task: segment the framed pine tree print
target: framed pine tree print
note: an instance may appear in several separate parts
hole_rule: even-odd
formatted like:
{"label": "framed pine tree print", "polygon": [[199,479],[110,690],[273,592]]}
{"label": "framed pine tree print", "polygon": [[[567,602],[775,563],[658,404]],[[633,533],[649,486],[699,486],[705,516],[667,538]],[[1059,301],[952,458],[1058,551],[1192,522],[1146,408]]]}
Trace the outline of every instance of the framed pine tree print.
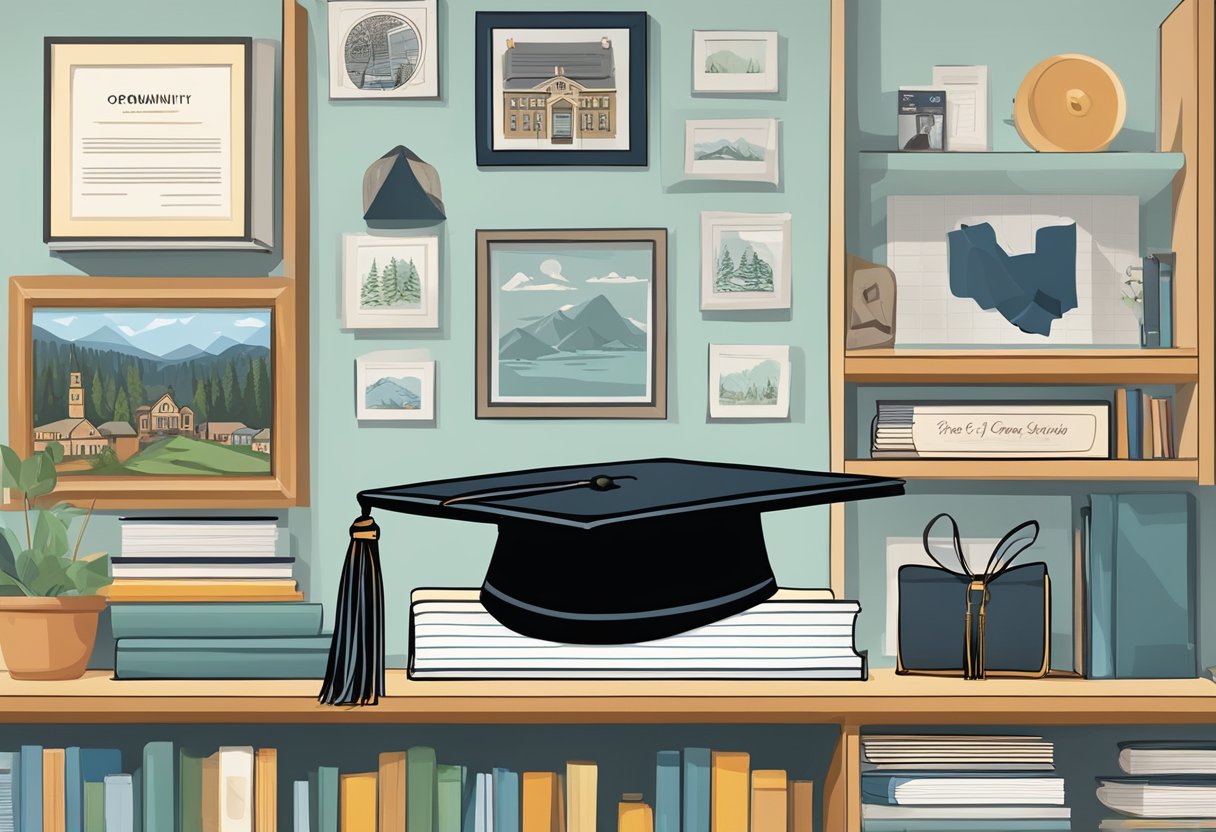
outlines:
{"label": "framed pine tree print", "polygon": [[701,235],[702,257],[701,310],[722,310],[791,309],[791,218],[789,213],[757,214],[749,213],[703,212]]}
{"label": "framed pine tree print", "polygon": [[343,237],[343,327],[347,329],[398,329],[438,327],[439,240],[437,236],[378,236],[346,233]]}

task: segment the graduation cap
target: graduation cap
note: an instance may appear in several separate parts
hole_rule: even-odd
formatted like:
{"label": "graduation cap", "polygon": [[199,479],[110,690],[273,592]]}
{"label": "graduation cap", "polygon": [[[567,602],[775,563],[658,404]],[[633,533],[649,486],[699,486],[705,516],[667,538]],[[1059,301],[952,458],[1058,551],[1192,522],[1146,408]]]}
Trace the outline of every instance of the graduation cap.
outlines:
{"label": "graduation cap", "polygon": [[498,525],[498,538],[479,597],[484,606],[502,625],[529,637],[564,643],[630,643],[666,637],[734,615],[772,596],[778,588],[765,549],[760,513],[767,511],[903,494],[903,480],[673,459],[655,459],[529,470],[367,490],[357,494],[362,515],[355,521],[340,584],[334,635],[320,701],[327,704],[374,704],[384,692],[384,602],[378,550],[379,529],[369,514],[375,509]]}

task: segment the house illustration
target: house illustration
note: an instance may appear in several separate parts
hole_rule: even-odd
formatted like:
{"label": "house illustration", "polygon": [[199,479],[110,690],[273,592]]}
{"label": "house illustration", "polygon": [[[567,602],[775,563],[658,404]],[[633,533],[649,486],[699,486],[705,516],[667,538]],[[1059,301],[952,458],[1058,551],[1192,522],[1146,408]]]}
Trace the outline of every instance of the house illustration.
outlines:
{"label": "house illustration", "polygon": [[612,41],[605,37],[597,41],[548,43],[508,41],[503,70],[503,135],[512,139],[546,139],[555,144],[572,144],[575,139],[610,139],[615,137],[617,129],[615,59]]}
{"label": "house illustration", "polygon": [[243,427],[232,432],[231,445],[251,446],[255,436],[261,431],[257,428]]}
{"label": "house illustration", "polygon": [[141,406],[135,409],[135,417],[139,440],[146,443],[156,438],[173,435],[193,436],[195,428],[193,410],[188,406],[178,406],[175,401],[172,392],[166,392],[159,397],[154,404]]}
{"label": "house illustration", "polygon": [[111,421],[96,427],[86,416],[82,376],[73,344],[69,352],[68,417],[45,424],[34,428],[34,451],[44,451],[51,442],[58,442],[63,446],[65,457],[89,457],[98,455],[109,448],[114,450],[121,462],[138,452],[139,440],[134,429],[127,422]]}
{"label": "house illustration", "polygon": [[271,452],[271,447],[270,428],[260,430],[256,433],[251,444],[252,451],[269,455]]}
{"label": "house illustration", "polygon": [[244,423],[227,421],[229,422],[205,422],[200,425],[198,431],[198,437],[206,441],[229,445],[237,444],[234,440],[234,435],[239,431],[248,428]]}

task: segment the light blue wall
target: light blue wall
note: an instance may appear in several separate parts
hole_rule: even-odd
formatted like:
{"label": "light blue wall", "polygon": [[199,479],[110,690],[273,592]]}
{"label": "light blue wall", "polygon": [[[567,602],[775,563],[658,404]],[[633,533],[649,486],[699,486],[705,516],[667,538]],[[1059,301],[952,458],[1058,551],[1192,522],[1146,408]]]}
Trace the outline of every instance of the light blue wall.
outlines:
{"label": "light blue wall", "polygon": [[[828,4],[757,0],[746,4],[673,2],[651,4],[649,169],[478,169],[474,162],[473,21],[476,2],[440,0],[441,100],[407,102],[329,101],[325,1],[304,0],[310,17],[309,57],[312,75],[312,507],[286,512],[301,582],[309,597],[332,604],[359,489],[436,478],[544,465],[667,455],[819,469],[828,465],[826,330],[828,107]],[[659,226],[669,228],[669,418],[665,421],[478,421],[474,419],[474,231],[479,228],[542,228]],[[0,208],[0,272],[21,274],[89,272],[95,274],[268,273],[277,258],[195,254],[78,256],[69,263],[49,257],[41,239],[41,38],[51,34],[245,34],[278,38],[278,0],[217,0],[204,5],[137,0],[105,5],[72,0],[26,7],[6,24],[0,61],[7,77],[26,79],[6,89],[9,128],[0,133],[6,195]],[[442,274],[440,330],[401,337],[342,332],[339,320],[340,234],[364,231],[360,191],[363,170],[396,144],[405,144],[440,172],[449,219],[440,226]],[[704,210],[789,211],[793,216],[794,310],[774,316],[703,316],[699,309],[699,213]],[[390,662],[404,661],[408,590],[419,585],[478,584],[493,545],[494,529],[382,514]],[[723,193],[681,182],[683,117],[779,117],[786,146],[783,187],[775,193]],[[710,342],[790,344],[796,373],[788,423],[707,423],[707,347]],[[690,95],[692,28],[777,29],[782,33],[782,94],[753,100]],[[380,349],[429,349],[438,364],[437,426],[358,425],[353,402],[354,359]],[[827,510],[807,509],[767,517],[768,543],[778,578],[787,585],[824,585],[827,580]],[[91,529],[98,546],[117,546],[117,520],[99,516]],[[536,10],[566,11],[572,4],[547,0],[517,5]],[[705,552],[706,568],[724,566],[735,553]],[[640,3],[603,0],[595,8],[636,11]],[[571,574],[579,567],[579,552],[570,552]]]}

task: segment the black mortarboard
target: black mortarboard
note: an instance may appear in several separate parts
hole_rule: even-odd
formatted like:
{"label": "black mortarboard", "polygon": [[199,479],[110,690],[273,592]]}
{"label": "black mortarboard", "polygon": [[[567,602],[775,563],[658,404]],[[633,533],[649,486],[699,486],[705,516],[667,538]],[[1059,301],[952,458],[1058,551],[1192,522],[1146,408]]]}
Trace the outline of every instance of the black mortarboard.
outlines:
{"label": "black mortarboard", "polygon": [[321,701],[330,704],[373,704],[383,692],[383,594],[378,558],[378,528],[369,515],[373,508],[497,525],[500,532],[481,592],[481,602],[504,626],[533,638],[570,643],[631,643],[670,636],[733,615],[770,597],[777,589],[764,544],[760,514],[766,511],[902,494],[902,480],[672,459],[654,459],[529,470],[362,491],[358,496],[362,514],[351,528],[351,542],[340,584],[334,636]]}

